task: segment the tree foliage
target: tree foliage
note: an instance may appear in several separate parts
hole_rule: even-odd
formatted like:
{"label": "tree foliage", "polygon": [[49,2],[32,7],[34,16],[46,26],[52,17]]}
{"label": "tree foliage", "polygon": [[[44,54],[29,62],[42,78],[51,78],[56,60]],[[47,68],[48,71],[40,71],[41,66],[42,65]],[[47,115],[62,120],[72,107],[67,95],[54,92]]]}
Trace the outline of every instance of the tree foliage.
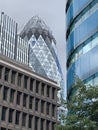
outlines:
{"label": "tree foliage", "polygon": [[78,79],[76,83],[73,88],[74,92],[71,97],[70,100],[67,101],[67,107],[69,112],[68,113],[67,117],[65,117],[66,122],[64,127],[60,125],[56,128],[59,130],[98,130],[98,88],[97,86],[93,86],[89,85],[87,86],[83,84],[83,82]]}

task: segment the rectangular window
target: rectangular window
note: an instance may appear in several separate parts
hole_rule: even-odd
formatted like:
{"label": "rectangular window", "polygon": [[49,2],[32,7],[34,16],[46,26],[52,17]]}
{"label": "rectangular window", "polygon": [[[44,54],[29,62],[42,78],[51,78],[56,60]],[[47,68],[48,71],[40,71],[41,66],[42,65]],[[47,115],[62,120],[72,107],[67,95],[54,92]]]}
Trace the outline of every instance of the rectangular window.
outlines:
{"label": "rectangular window", "polygon": [[18,86],[21,86],[22,82],[22,74],[18,74]]}
{"label": "rectangular window", "polygon": [[6,107],[2,107],[2,118],[1,118],[4,122],[6,119],[7,108]]}
{"label": "rectangular window", "polygon": [[3,95],[3,100],[7,101],[8,93],[8,88],[4,86]]}
{"label": "rectangular window", "polygon": [[39,86],[40,82],[38,81],[36,81],[36,93],[39,93]]}
{"label": "rectangular window", "polygon": [[33,103],[33,97],[31,95],[29,98],[29,109],[32,109]]}
{"label": "rectangular window", "polygon": [[55,99],[55,90],[56,92],[55,88],[52,88],[52,99]]}
{"label": "rectangular window", "polygon": [[38,130],[38,124],[39,126],[38,122],[39,120],[36,116],[35,119],[35,129],[33,130]]}
{"label": "rectangular window", "polygon": [[16,111],[16,119],[15,123],[18,125],[19,125],[20,117],[20,112],[18,111]]}
{"label": "rectangular window", "polygon": [[26,113],[23,113],[22,118],[22,126],[26,126]]}
{"label": "rectangular window", "polygon": [[14,100],[15,90],[11,89],[10,92],[10,102],[13,103],[14,103]]}
{"label": "rectangular window", "polygon": [[52,123],[52,130],[55,130],[55,123]]}
{"label": "rectangular window", "polygon": [[51,86],[47,85],[47,97],[50,97],[50,87]]}
{"label": "rectangular window", "polygon": [[50,130],[50,121],[47,121],[46,124],[46,130]]}
{"label": "rectangular window", "polygon": [[55,105],[52,105],[52,116],[55,117]]}
{"label": "rectangular window", "polygon": [[45,106],[45,102],[43,101],[41,101],[41,113],[44,113]]}
{"label": "rectangular window", "polygon": [[16,72],[14,71],[12,71],[11,82],[11,83],[15,84]]}
{"label": "rectangular window", "polygon": [[21,96],[21,92],[17,92],[17,104],[20,105]]}
{"label": "rectangular window", "polygon": [[29,115],[29,119],[28,126],[30,128],[32,128],[32,120],[33,116],[31,115]]}
{"label": "rectangular window", "polygon": [[41,119],[41,130],[44,130],[44,119]]}
{"label": "rectangular window", "polygon": [[45,85],[46,84],[42,83],[41,90],[41,95],[45,96],[44,95],[44,93]]}
{"label": "rectangular window", "polygon": [[2,77],[2,70],[3,68],[0,64],[0,80]]}
{"label": "rectangular window", "polygon": [[33,91],[33,89],[34,79],[30,79],[30,90]]}
{"label": "rectangular window", "polygon": [[13,120],[13,114],[14,110],[13,109],[9,109],[9,122],[11,123]]}
{"label": "rectangular window", "polygon": [[50,109],[50,103],[47,103],[46,110],[47,115],[49,115],[50,111],[49,113]]}
{"label": "rectangular window", "polygon": [[27,103],[27,95],[25,93],[23,96],[23,106],[26,107]]}
{"label": "rectangular window", "polygon": [[11,71],[7,68],[5,68],[5,76],[4,77],[5,81],[8,81],[9,75],[9,71]]}
{"label": "rectangular window", "polygon": [[35,99],[35,111],[38,111],[39,105],[39,99]]}
{"label": "rectangular window", "polygon": [[28,77],[26,76],[24,76],[24,88],[27,89],[28,81]]}

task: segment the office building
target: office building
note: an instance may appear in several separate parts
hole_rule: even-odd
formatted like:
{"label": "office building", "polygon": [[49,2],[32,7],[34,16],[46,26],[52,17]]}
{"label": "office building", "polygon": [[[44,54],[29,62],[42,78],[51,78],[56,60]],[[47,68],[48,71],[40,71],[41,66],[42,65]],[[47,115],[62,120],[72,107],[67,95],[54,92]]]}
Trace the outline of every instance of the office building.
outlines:
{"label": "office building", "polygon": [[41,76],[33,72],[31,68],[24,64],[19,64],[19,62],[17,62],[0,54],[0,130],[56,130],[54,126],[58,123],[57,120],[57,108],[59,104],[57,102],[57,92],[59,89],[56,82],[47,78]]}
{"label": "office building", "polygon": [[30,63],[29,62],[28,59],[28,55],[29,47],[28,42],[27,42],[20,37],[17,32],[17,25],[18,27],[17,23],[3,12],[1,13],[0,24],[0,52],[1,54],[6,56],[12,59],[14,59],[19,62],[26,64]]}
{"label": "office building", "polygon": [[98,85],[98,44],[98,0],[68,0],[66,5],[67,23],[67,29],[66,33],[67,47],[67,85],[68,95],[69,97],[72,92],[72,87],[75,81],[75,77],[77,76],[84,81],[85,84]]}
{"label": "office building", "polygon": [[56,81],[61,88],[61,92],[60,90],[58,94],[60,99],[61,96],[63,96],[63,91],[64,83],[62,74],[61,69],[58,58],[57,54],[56,45],[56,41],[52,34],[51,30],[47,26],[42,19],[37,16],[33,16],[28,22],[23,29],[20,34],[21,37],[27,41],[30,46],[29,57],[29,64],[35,72],[55,81]]}

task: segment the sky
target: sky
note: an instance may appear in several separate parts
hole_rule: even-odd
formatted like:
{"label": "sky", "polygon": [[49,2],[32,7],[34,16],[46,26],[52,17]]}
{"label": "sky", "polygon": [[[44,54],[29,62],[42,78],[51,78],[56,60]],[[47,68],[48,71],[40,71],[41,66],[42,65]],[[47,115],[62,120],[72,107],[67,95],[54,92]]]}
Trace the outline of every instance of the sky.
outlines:
{"label": "sky", "polygon": [[57,42],[57,46],[59,59],[61,66],[64,78],[65,83],[66,85],[66,57],[65,40],[65,4],[66,0],[0,0],[0,13],[3,12],[4,12],[9,16],[15,20],[18,24],[19,30],[23,30],[22,29],[26,23],[27,23],[30,18],[36,15],[37,15],[42,18],[48,27],[49,27]]}

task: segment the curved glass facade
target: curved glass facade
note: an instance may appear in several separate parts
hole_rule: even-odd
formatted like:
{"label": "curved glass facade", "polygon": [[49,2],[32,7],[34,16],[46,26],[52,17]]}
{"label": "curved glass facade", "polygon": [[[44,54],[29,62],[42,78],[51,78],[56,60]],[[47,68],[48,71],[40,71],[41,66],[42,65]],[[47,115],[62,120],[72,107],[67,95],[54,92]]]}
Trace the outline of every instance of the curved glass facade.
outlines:
{"label": "curved glass facade", "polygon": [[[62,90],[64,86],[62,73],[61,70],[61,69],[57,55],[56,48],[56,42],[51,32],[47,26],[45,25],[44,21],[42,21],[39,17],[35,17],[35,15],[27,24],[24,28],[20,35],[23,39],[27,40],[30,47],[29,58],[29,63],[32,68],[35,72],[51,79],[57,82],[59,86],[60,86]],[[59,96],[60,98],[60,94],[59,92]]]}
{"label": "curved glass facade", "polygon": [[70,93],[73,83],[74,85],[75,80],[75,76],[79,76],[85,83],[89,82],[90,84],[90,79],[92,82],[92,76],[94,80],[94,77],[96,77],[91,75],[95,75],[98,71],[98,63],[96,59],[98,58],[98,19],[98,0],[80,0],[82,1],[76,0],[72,0],[70,3],[66,13],[67,13],[67,31],[66,35],[67,45],[67,71],[68,69],[67,76],[67,80],[68,94]]}

